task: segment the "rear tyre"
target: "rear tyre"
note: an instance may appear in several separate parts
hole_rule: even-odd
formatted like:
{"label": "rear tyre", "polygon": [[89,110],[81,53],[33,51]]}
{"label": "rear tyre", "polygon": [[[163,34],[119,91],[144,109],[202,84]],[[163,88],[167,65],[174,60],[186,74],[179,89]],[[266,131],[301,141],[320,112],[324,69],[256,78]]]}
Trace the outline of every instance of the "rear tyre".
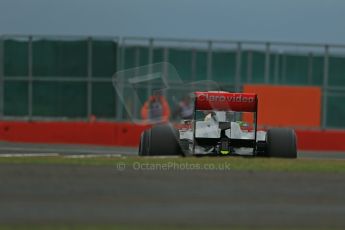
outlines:
{"label": "rear tyre", "polygon": [[297,158],[296,137],[295,133],[293,129],[283,128],[274,128],[268,130],[266,138],[267,144],[267,156],[271,157],[288,158]]}
{"label": "rear tyre", "polygon": [[182,155],[182,151],[179,142],[179,132],[173,126],[169,125],[157,125],[146,131],[142,133],[139,148],[139,155],[144,156],[163,156]]}

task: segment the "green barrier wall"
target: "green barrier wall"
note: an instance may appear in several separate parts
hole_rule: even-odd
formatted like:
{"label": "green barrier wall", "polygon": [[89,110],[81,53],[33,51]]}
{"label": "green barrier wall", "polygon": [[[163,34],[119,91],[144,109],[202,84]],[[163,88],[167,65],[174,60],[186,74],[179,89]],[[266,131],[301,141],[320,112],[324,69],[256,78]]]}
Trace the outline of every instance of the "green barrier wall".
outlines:
{"label": "green barrier wall", "polygon": [[5,82],[4,87],[4,113],[5,115],[16,116],[24,116],[28,115],[28,84],[25,82],[14,82],[8,81],[10,82]]}
{"label": "green barrier wall", "polygon": [[345,94],[343,93],[341,94],[332,94],[327,97],[328,98],[327,103],[327,117],[326,122],[329,127],[345,128],[344,120],[345,114],[344,102],[345,98]]}
{"label": "green barrier wall", "polygon": [[86,83],[66,82],[34,82],[33,87],[33,116],[48,116],[55,117],[53,116],[72,117],[83,117],[87,116],[86,111]]}
{"label": "green barrier wall", "polygon": [[236,71],[235,73],[236,65],[236,53],[232,52],[217,51],[219,52],[215,52],[212,56],[212,76],[216,76],[217,80],[223,82],[230,82],[234,83],[235,79],[235,77]]}
{"label": "green barrier wall", "polygon": [[[59,117],[84,118],[89,115],[88,110],[97,117],[106,118],[116,118],[116,94],[112,85],[111,78],[114,73],[122,68],[126,69],[149,64],[150,50],[148,46],[127,46],[120,53],[117,42],[110,40],[85,39],[75,40],[52,40],[46,39],[32,40],[32,67],[31,74],[34,80],[29,86],[29,39],[4,39],[3,44],[3,73],[5,77],[4,86],[4,116],[27,116],[29,112],[29,88],[32,87],[32,115],[42,117]],[[271,51],[269,58],[269,83],[276,84],[301,85],[311,85],[322,86],[324,71],[324,56],[308,53],[302,54],[284,53]],[[164,62],[166,56],[168,62],[175,66],[182,80],[187,82],[191,81],[206,80],[208,76],[208,66],[209,54],[207,49],[198,49],[170,47],[153,47],[152,52],[152,63]],[[236,80],[237,50],[212,50],[211,73],[212,80],[219,82],[227,90],[232,90]],[[265,68],[266,56],[265,51],[243,49],[241,53],[240,78],[240,84],[249,83],[265,83]],[[345,128],[345,110],[344,95],[335,93],[327,96],[327,126]],[[345,57],[331,55],[329,59],[329,86],[345,86]],[[91,102],[88,106],[88,93],[90,89],[91,95]],[[91,77],[90,88],[88,84],[88,76]],[[120,60],[122,63],[122,67],[117,66]],[[89,53],[90,45],[91,41],[91,53]],[[87,66],[91,60],[91,67]]]}
{"label": "green barrier wall", "polygon": [[343,57],[330,57],[329,64],[329,85],[334,86],[344,86],[345,84],[345,58]]}
{"label": "green barrier wall", "polygon": [[49,41],[43,40],[41,41],[34,41],[32,47],[33,45],[32,55],[33,53],[33,76],[58,77],[56,76],[69,77],[87,77],[87,41]]}
{"label": "green barrier wall", "polygon": [[95,78],[104,77],[111,78],[118,68],[117,67],[117,59],[118,45],[116,42],[110,41],[97,41],[97,40],[92,42],[92,77]]}
{"label": "green barrier wall", "polygon": [[3,53],[4,59],[4,75],[9,77],[14,76],[27,76],[28,74],[28,43],[25,41],[20,41],[6,40],[2,43],[4,43]]}
{"label": "green barrier wall", "polygon": [[[192,68],[191,70],[192,62],[192,52],[189,50],[175,49],[171,49],[173,50],[169,50],[169,53],[168,60],[176,69],[180,77],[183,81],[189,81],[192,77]],[[200,67],[198,65],[198,67],[196,69]]]}
{"label": "green barrier wall", "polygon": [[115,101],[116,95],[114,88],[112,84],[108,82],[105,83],[103,82],[99,83],[93,83],[92,88],[93,86],[92,97],[92,114],[96,115],[97,117],[114,118],[116,114],[116,106]]}
{"label": "green barrier wall", "polygon": [[[90,69],[88,67],[88,48],[89,40],[68,41],[46,40],[32,40],[32,75],[33,79],[32,86],[32,115],[42,117],[71,117],[82,118],[88,116],[87,109],[87,80],[90,70],[92,79],[110,79],[106,82],[98,82],[92,81],[91,88],[92,93],[91,106],[91,113],[97,116],[106,118],[115,116],[115,93],[112,85],[111,78],[117,69],[117,63],[118,45],[115,41],[92,40],[91,53],[92,64]],[[4,89],[4,115],[9,116],[27,116],[29,112],[28,100],[29,80],[29,42],[27,41],[6,39],[4,42],[4,74],[5,78]],[[74,82],[69,80],[72,78],[82,80],[79,82]],[[21,79],[14,81],[13,77],[21,77]]]}

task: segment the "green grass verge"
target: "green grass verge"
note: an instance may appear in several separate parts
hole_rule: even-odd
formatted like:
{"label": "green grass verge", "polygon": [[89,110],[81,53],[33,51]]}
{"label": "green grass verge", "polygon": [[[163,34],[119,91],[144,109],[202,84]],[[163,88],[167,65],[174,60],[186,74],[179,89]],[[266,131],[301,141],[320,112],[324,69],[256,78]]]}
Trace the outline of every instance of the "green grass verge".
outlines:
{"label": "green grass verge", "polygon": [[278,171],[301,172],[330,172],[345,173],[345,160],[330,160],[308,159],[291,159],[257,158],[227,157],[205,157],[169,158],[147,157],[104,157],[82,158],[72,158],[60,156],[55,157],[0,157],[0,164],[23,164],[66,165],[78,165],[101,166],[112,166],[116,169],[119,164],[127,169],[133,169],[148,170],[155,170],[170,171],[194,169],[207,170],[238,171]]}

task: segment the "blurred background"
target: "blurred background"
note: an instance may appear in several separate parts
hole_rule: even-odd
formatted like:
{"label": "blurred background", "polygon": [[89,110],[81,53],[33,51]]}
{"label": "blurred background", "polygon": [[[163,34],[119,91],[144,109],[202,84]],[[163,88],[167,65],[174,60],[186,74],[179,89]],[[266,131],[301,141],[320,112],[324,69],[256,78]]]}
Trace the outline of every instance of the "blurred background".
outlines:
{"label": "blurred background", "polygon": [[[119,71],[166,61],[174,66],[183,82],[191,82],[203,80],[213,80],[229,91],[248,91],[260,93],[262,106],[260,126],[289,126],[301,129],[345,129],[345,30],[341,22],[344,18],[345,2],[335,0],[327,1],[317,0],[287,1],[278,0],[248,1],[231,0],[203,1],[194,0],[182,1],[137,0],[97,1],[88,0],[58,1],[33,0],[29,1],[11,0],[0,0],[0,117],[2,121],[94,121],[127,122],[128,117],[112,83],[112,76]],[[282,122],[269,122],[276,117],[276,113]],[[294,115],[302,118],[292,121],[288,120]],[[3,139],[10,138],[5,135]]]}
{"label": "blurred background", "polygon": [[[92,0],[0,0],[0,229],[230,229],[344,229],[345,201],[344,197],[345,143],[345,0]],[[149,113],[145,105],[151,98],[159,110],[163,108],[164,112],[158,113],[165,121],[173,119],[178,122],[191,116],[189,92],[211,88],[231,91],[257,93],[259,97],[259,130],[274,127],[293,127],[297,134],[298,159],[248,158],[233,157],[175,158],[136,157],[141,132],[151,126],[144,120]],[[185,165],[212,165],[224,168],[195,168],[189,171]],[[119,76],[132,87],[130,92],[120,80],[114,81],[113,76]],[[180,168],[164,170],[163,166],[172,163]],[[151,79],[156,83],[167,87],[157,87],[144,79]],[[133,165],[158,167],[134,168]],[[181,128],[188,129],[191,124],[185,123]],[[170,83],[164,77],[168,72]]]}

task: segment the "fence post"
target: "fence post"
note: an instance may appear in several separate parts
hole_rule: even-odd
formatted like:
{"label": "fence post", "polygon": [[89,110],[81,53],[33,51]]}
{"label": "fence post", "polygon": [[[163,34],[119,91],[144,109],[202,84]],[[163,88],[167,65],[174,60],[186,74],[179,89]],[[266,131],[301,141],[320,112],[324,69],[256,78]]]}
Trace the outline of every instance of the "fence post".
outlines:
{"label": "fence post", "polygon": [[[137,76],[139,75],[138,68],[140,65],[140,51],[139,47],[136,47],[134,53],[134,66],[135,68],[134,75]],[[133,119],[137,119],[139,114],[138,105],[139,107],[138,97],[135,97],[135,95],[132,95],[134,100],[133,104],[133,108],[130,108],[130,109],[132,112],[132,117]]]}
{"label": "fence post", "polygon": [[170,80],[169,79],[168,63],[169,61],[169,48],[165,47],[164,46],[163,53],[163,60],[164,64],[163,69],[163,77],[164,81]]}
{"label": "fence post", "polygon": [[213,50],[212,45],[212,41],[208,41],[208,46],[207,61],[207,80],[212,80],[212,48]]}
{"label": "fence post", "polygon": [[196,54],[197,56],[196,50],[194,47],[191,52],[192,52],[191,68],[191,81],[194,82],[196,81]]}
{"label": "fence post", "polygon": [[[149,66],[148,70],[148,74],[151,75],[153,71],[152,67],[153,61],[153,46],[154,40],[155,39],[151,38],[149,40],[149,44],[148,61]],[[149,82],[148,88],[147,92],[149,97],[152,93],[152,87],[151,82]]]}
{"label": "fence post", "polygon": [[277,51],[275,55],[274,66],[274,81],[273,81],[275,84],[279,84],[279,79],[278,81],[279,77],[279,54]]}
{"label": "fence post", "polygon": [[287,60],[286,53],[282,53],[283,57],[282,55],[282,67],[281,80],[280,84],[285,84],[286,82],[286,76],[287,64]]}
{"label": "fence post", "polygon": [[327,45],[325,45],[324,67],[323,80],[323,86],[322,109],[322,123],[321,128],[324,129],[326,128],[327,124],[327,109],[328,93],[328,89],[329,71],[329,46]]}
{"label": "fence post", "polygon": [[[122,60],[121,55],[122,49],[120,43],[120,39],[121,38],[117,37],[112,41],[116,43],[116,63],[115,73],[113,73],[112,78],[112,80],[113,90],[116,91],[115,89],[114,82],[114,77],[116,73],[122,69],[123,69],[122,64]],[[117,120],[117,115],[118,107],[117,105],[119,101],[118,97],[116,92],[114,92],[114,107],[115,113],[113,119]]]}
{"label": "fence post", "polygon": [[167,77],[168,77],[167,74],[168,74],[167,69],[167,65],[169,62],[169,49],[168,47],[164,47],[163,50],[163,59],[164,65],[164,69],[163,73],[164,71],[164,76]]}
{"label": "fence post", "polygon": [[252,57],[253,55],[251,50],[248,50],[247,59],[247,83],[250,83],[252,80]]}
{"label": "fence post", "polygon": [[264,81],[267,85],[269,82],[270,75],[269,77],[270,69],[270,43],[266,43],[265,60],[265,70],[264,77]]}
{"label": "fence post", "polygon": [[242,46],[241,42],[238,42],[237,45],[236,63],[236,67],[235,80],[235,92],[239,92],[240,91],[241,79],[241,68],[242,62],[241,64],[242,54]]}
{"label": "fence post", "polygon": [[4,37],[2,36],[0,36],[0,120],[4,115]]}
{"label": "fence post", "polygon": [[308,84],[311,85],[313,81],[313,53],[311,52],[309,52],[308,59]]}
{"label": "fence post", "polygon": [[92,114],[92,74],[93,70],[92,66],[93,62],[93,42],[92,37],[88,37],[87,44],[87,118],[90,119],[90,117]]}
{"label": "fence post", "polygon": [[119,52],[121,52],[120,41],[118,37],[115,37],[113,40],[114,43],[116,43],[116,62],[114,64],[116,65],[115,72],[115,73],[121,69],[121,56],[120,58],[121,53]]}
{"label": "fence post", "polygon": [[[122,120],[123,114],[123,106],[119,95],[117,95],[116,98],[116,120]],[[121,59],[120,64],[121,62],[121,70],[119,71],[123,71],[125,68],[125,57],[126,47],[125,38],[122,38],[121,51]],[[118,70],[117,73],[119,72]],[[122,87],[124,86],[119,86]]]}
{"label": "fence post", "polygon": [[29,121],[32,120],[33,110],[33,81],[32,77],[33,71],[33,54],[32,43],[33,37],[31,36],[29,36],[28,45],[28,117]]}
{"label": "fence post", "polygon": [[153,63],[153,52],[154,40],[155,39],[151,38],[149,40],[149,48],[148,57],[148,61],[149,65],[152,65]]}

